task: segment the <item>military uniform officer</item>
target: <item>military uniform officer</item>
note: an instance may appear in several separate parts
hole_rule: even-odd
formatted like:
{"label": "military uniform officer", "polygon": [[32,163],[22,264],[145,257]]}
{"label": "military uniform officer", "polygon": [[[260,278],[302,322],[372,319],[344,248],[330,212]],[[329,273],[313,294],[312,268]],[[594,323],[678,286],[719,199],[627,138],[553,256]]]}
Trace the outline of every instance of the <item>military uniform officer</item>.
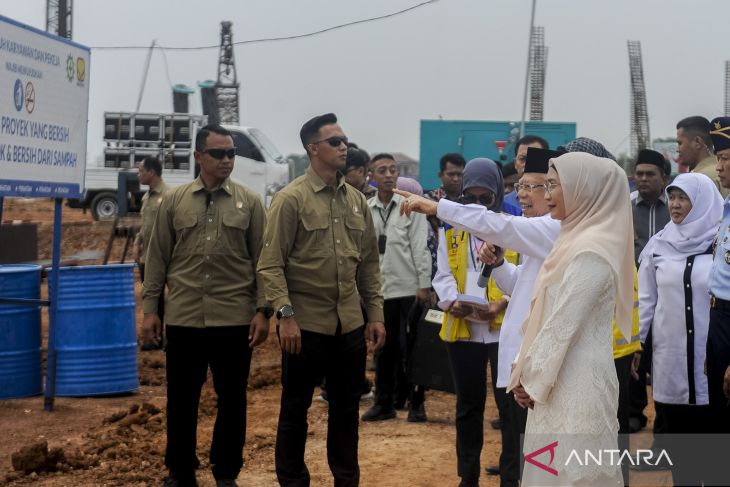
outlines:
{"label": "military uniform officer", "polygon": [[[730,433],[730,196],[724,201],[723,216],[714,245],[713,254],[713,261],[710,280],[710,292],[712,296],[707,346],[707,369],[709,400],[711,408],[716,416],[717,433]],[[730,117],[718,117],[711,121],[712,129],[710,133],[717,158],[717,167],[718,179],[724,188],[730,188]]]}
{"label": "military uniform officer", "polygon": [[[149,190],[142,196],[140,213],[141,217],[141,225],[135,237],[135,259],[138,264],[140,280],[144,282],[145,258],[145,253],[163,195],[169,188],[162,179],[162,165],[156,157],[148,157],[141,161],[138,170],[138,179],[141,184],[149,186]],[[165,301],[164,292],[160,292],[158,303],[157,313],[162,323],[164,323],[164,305]],[[145,351],[159,348],[159,346],[151,343],[142,343],[141,350]]]}
{"label": "military uniform officer", "polygon": [[246,424],[246,391],[252,348],[266,339],[272,310],[266,306],[263,289],[255,273],[262,246],[265,218],[263,205],[257,193],[231,181],[229,177],[234,165],[235,149],[230,132],[217,125],[209,125],[200,130],[196,138],[195,157],[202,171],[197,179],[168,193],[160,206],[147,252],[147,267],[143,290],[144,325],[147,342],[161,341],[157,304],[166,283],[168,288],[166,365],[167,369],[167,445],[165,463],[171,473],[165,486],[196,486],[195,470],[199,463],[196,454],[196,431],[200,393],[210,367],[217,396],[217,413],[209,459],[218,486],[233,486],[242,466]]}
{"label": "military uniform officer", "polygon": [[[270,207],[262,254],[258,269],[266,289],[266,297],[277,311],[279,340],[282,350],[282,394],[275,453],[276,471],[280,486],[309,486],[310,478],[304,459],[307,430],[307,414],[315,387],[325,377],[329,406],[327,455],[335,486],[343,487],[358,486],[360,475],[358,461],[358,416],[361,387],[365,370],[366,336],[378,349],[384,343],[383,298],[380,288],[379,255],[372,217],[365,198],[356,188],[345,183],[342,173],[346,163],[347,139],[332,113],[313,118],[303,125],[300,136],[311,163],[305,174],[292,182],[275,196]],[[368,325],[363,326],[362,300]]]}

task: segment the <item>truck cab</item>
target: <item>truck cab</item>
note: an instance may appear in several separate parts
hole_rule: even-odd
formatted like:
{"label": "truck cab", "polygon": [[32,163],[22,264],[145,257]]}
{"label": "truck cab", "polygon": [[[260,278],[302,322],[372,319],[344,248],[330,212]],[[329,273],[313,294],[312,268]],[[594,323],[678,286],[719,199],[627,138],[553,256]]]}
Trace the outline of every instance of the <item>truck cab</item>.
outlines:
{"label": "truck cab", "polygon": [[289,171],[288,162],[263,132],[256,128],[230,125],[221,125],[231,132],[236,150],[236,156],[231,178],[235,181],[251,189],[260,194],[266,207],[268,207],[274,194],[289,183]]}
{"label": "truck cab", "polygon": [[[151,156],[157,157],[163,164],[162,178],[169,186],[174,187],[192,181],[198,173],[194,156],[194,143],[196,134],[206,123],[206,117],[182,113],[165,114],[161,113],[105,112],[104,157],[95,167],[87,165],[85,177],[85,196],[81,199],[68,201],[69,207],[90,209],[95,220],[110,218],[122,213],[139,211],[140,196],[149,188],[135,184],[138,164],[145,158]],[[258,193],[267,207],[275,193],[289,183],[289,171],[288,162],[263,132],[256,128],[232,125],[223,125],[233,136],[236,153],[232,179]]]}

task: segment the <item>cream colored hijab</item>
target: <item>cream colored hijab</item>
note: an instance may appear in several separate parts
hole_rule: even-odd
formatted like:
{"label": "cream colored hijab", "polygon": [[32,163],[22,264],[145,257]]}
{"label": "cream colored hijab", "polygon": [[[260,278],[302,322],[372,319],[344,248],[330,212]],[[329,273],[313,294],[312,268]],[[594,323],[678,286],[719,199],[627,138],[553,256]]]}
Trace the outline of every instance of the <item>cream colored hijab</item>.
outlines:
{"label": "cream colored hijab", "polygon": [[591,251],[606,259],[613,271],[617,288],[615,316],[623,336],[630,340],[631,335],[633,304],[633,281],[634,261],[633,222],[627,177],[622,169],[612,160],[580,152],[565,154],[550,161],[559,175],[567,215],[561,222],[560,234],[536,279],[531,300],[530,312],[522,326],[523,338],[518,361],[512,373],[508,391],[518,385],[526,356],[532,344],[543,325],[543,311],[547,286],[561,282],[568,267],[578,254]]}

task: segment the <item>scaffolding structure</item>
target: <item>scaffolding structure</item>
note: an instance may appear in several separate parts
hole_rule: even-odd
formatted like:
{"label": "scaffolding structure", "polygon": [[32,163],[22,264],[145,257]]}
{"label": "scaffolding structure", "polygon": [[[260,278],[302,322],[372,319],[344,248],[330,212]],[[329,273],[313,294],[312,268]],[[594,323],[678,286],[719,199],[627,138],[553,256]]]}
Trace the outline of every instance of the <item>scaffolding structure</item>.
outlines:
{"label": "scaffolding structure", "polygon": [[530,41],[532,45],[530,62],[531,66],[530,73],[530,105],[529,120],[534,121],[542,121],[544,116],[544,98],[547,57],[547,48],[545,45],[545,34],[544,27],[540,26],[534,26],[532,32]]}
{"label": "scaffolding structure", "polygon": [[46,0],[46,31],[59,35],[68,39],[72,39],[72,20],[73,0]]}
{"label": "scaffolding structure", "polygon": [[628,41],[629,66],[630,70],[631,94],[631,154],[634,159],[637,156],[639,151],[650,147],[649,118],[648,114],[646,93],[643,72],[643,68],[640,41]]}
{"label": "scaffolding structure", "polygon": [[724,116],[730,117],[730,60],[726,60],[725,65],[725,89],[724,110]]}
{"label": "scaffolding structure", "polygon": [[220,122],[226,124],[239,124],[239,85],[237,78],[232,37],[232,22],[224,20],[221,24],[221,39],[219,52],[218,75],[215,87],[215,91],[216,103]]}

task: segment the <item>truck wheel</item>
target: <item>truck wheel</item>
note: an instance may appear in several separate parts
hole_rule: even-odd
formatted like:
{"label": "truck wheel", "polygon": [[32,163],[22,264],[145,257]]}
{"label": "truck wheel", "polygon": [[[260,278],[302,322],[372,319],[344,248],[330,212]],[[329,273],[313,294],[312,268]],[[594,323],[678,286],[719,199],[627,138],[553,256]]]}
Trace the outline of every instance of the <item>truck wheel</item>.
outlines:
{"label": "truck wheel", "polygon": [[92,215],[95,221],[104,218],[111,218],[117,215],[118,211],[118,203],[115,193],[103,192],[95,195],[91,203]]}

